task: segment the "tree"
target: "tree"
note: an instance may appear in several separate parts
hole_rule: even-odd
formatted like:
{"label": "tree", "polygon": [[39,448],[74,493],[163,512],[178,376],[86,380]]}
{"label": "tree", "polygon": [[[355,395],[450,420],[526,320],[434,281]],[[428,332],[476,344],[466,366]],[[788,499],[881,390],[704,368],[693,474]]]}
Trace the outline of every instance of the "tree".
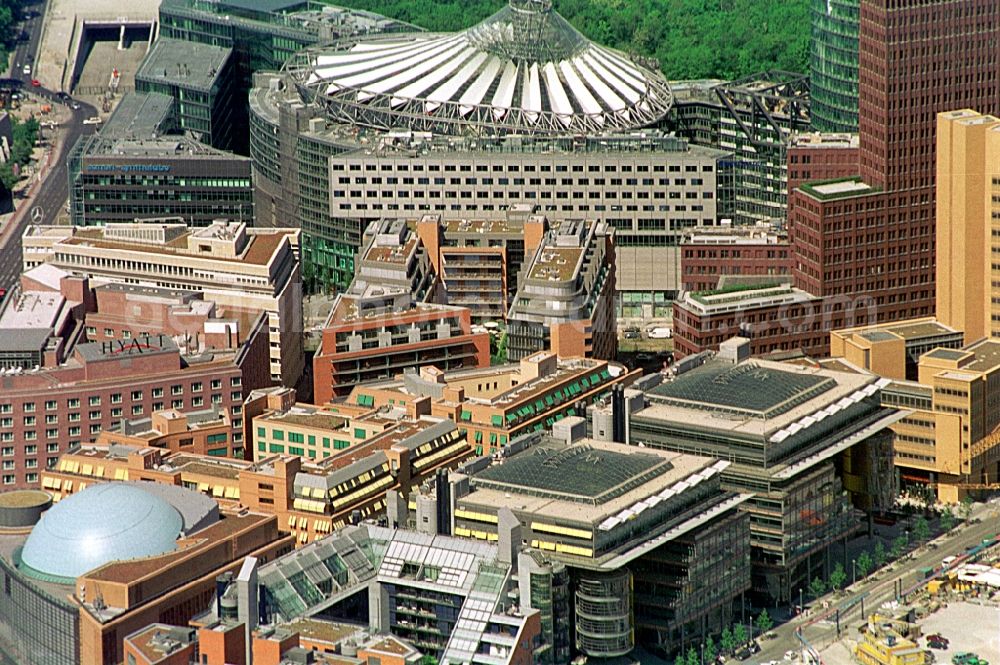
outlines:
{"label": "tree", "polygon": [[835,566],[829,577],[829,582],[830,586],[835,592],[839,592],[845,583],[847,578],[845,570],[842,564],[839,561]]}
{"label": "tree", "polygon": [[[584,2],[577,0],[562,0],[555,3],[557,10],[588,38],[599,43],[656,60],[671,78],[690,79],[714,77],[733,79],[771,69],[802,72],[808,70],[810,50],[810,3],[806,0],[729,0],[723,4],[716,0],[637,0],[606,2]],[[503,0],[344,0],[343,4],[380,13],[439,32],[464,29],[482,20],[506,4]]]}
{"label": "tree", "polygon": [[19,177],[15,175],[12,162],[8,161],[0,164],[0,183],[2,183],[3,189],[11,190],[19,179]]}
{"label": "tree", "polygon": [[[496,343],[496,349],[491,355],[491,365],[502,365],[508,363],[508,348],[507,350],[508,338],[507,331],[505,330],[501,332],[501,333]],[[491,334],[491,340],[495,338]]]}
{"label": "tree", "polygon": [[424,655],[419,661],[419,665],[438,665],[439,662],[438,659],[431,655]]}
{"label": "tree", "polygon": [[963,521],[968,522],[970,518],[973,505],[973,500],[969,497],[965,497],[961,502],[959,506],[959,510],[961,517]]}
{"label": "tree", "polygon": [[863,551],[856,561],[856,567],[862,578],[865,578],[873,568],[873,562],[871,556],[867,551]]}
{"label": "tree", "polygon": [[946,505],[941,515],[939,522],[941,529],[945,531],[949,531],[955,527],[955,517],[951,507]]}
{"label": "tree", "polygon": [[765,634],[770,631],[773,626],[773,621],[769,615],[768,611],[765,608],[758,616],[756,620],[756,626],[761,633],[761,634]]}
{"label": "tree", "polygon": [[924,542],[930,537],[930,529],[928,521],[923,515],[918,515],[914,523],[913,532],[918,542]]}
{"label": "tree", "polygon": [[684,652],[680,652],[676,658],[674,665],[688,665],[686,659]]}
{"label": "tree", "polygon": [[687,665],[700,665],[700,660],[699,655],[696,649],[692,645],[689,649],[687,656]]}
{"label": "tree", "polygon": [[886,562],[886,550],[884,544],[880,541],[878,541],[875,546],[874,551],[874,562],[876,567],[882,567]]}
{"label": "tree", "polygon": [[723,653],[728,655],[736,648],[736,642],[732,630],[727,626],[722,631],[720,639],[720,646]]}
{"label": "tree", "polygon": [[816,576],[809,585],[808,592],[813,599],[817,599],[824,594],[826,590],[826,586],[822,579]]}
{"label": "tree", "polygon": [[893,559],[898,559],[902,556],[906,549],[908,544],[908,538],[905,534],[901,534],[893,540],[890,551],[890,557]]}
{"label": "tree", "polygon": [[705,662],[708,663],[714,662],[718,654],[718,650],[712,637],[710,635],[706,641],[704,647],[704,654]]}
{"label": "tree", "polygon": [[733,633],[735,648],[740,648],[748,642],[747,632],[745,627],[742,623],[738,623],[734,626]]}

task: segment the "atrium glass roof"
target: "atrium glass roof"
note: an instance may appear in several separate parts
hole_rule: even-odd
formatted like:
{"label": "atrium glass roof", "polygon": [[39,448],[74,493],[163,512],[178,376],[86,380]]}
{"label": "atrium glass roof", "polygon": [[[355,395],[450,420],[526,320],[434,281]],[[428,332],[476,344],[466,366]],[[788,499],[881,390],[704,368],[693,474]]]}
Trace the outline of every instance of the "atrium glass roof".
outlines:
{"label": "atrium glass roof", "polygon": [[598,505],[618,497],[674,468],[670,462],[658,456],[638,453],[626,454],[593,448],[587,444],[567,447],[553,447],[541,446],[511,458],[500,465],[494,465],[473,477],[472,482],[474,487]]}
{"label": "atrium glass roof", "polygon": [[664,383],[648,392],[656,401],[682,407],[727,412],[748,417],[766,419],[785,413],[797,406],[833,388],[836,384],[836,380],[825,376],[778,370],[747,361],[735,366],[724,362],[712,362],[682,375],[672,382]]}

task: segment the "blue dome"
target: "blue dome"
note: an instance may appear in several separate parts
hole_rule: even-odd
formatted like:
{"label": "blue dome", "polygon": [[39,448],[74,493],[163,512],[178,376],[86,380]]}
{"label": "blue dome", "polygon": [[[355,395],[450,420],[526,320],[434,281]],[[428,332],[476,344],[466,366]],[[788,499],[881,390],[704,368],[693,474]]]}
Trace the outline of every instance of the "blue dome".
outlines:
{"label": "blue dome", "polygon": [[94,485],[61,501],[44,514],[27,539],[20,555],[26,574],[70,580],[109,562],[163,554],[174,550],[183,526],[182,517],[175,508],[161,498],[134,485],[114,482]]}

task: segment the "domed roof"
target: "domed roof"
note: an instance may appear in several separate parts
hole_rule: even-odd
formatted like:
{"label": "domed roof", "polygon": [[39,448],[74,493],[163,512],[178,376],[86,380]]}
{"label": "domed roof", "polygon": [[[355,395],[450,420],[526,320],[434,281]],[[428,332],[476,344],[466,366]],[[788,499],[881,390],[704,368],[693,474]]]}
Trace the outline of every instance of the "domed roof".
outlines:
{"label": "domed roof", "polygon": [[338,46],[310,50],[293,58],[286,67],[308,98],[324,103],[338,121],[379,128],[406,127],[457,134],[470,130],[484,134],[524,133],[529,134],[595,133],[643,127],[663,118],[672,104],[672,95],[663,76],[636,63],[622,53],[590,42],[552,9],[549,0],[511,0],[509,5],[479,24],[461,33],[395,35],[342,42]]}
{"label": "domed roof", "polygon": [[64,499],[44,514],[29,536],[20,554],[20,560],[27,574],[71,580],[108,562],[157,555],[174,550],[183,525],[181,516],[169,503],[133,484],[115,483],[95,484]]}

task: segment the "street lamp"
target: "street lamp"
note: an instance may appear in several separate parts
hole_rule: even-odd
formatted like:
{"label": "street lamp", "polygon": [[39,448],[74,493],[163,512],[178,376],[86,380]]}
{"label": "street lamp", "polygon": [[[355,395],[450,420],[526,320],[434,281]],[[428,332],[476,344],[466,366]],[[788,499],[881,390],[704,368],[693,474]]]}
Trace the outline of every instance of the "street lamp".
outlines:
{"label": "street lamp", "polygon": [[856,559],[852,559],[852,587],[856,582]]}
{"label": "street lamp", "polygon": [[800,601],[799,610],[800,614],[804,613],[803,589],[800,587],[799,591],[800,595]]}

